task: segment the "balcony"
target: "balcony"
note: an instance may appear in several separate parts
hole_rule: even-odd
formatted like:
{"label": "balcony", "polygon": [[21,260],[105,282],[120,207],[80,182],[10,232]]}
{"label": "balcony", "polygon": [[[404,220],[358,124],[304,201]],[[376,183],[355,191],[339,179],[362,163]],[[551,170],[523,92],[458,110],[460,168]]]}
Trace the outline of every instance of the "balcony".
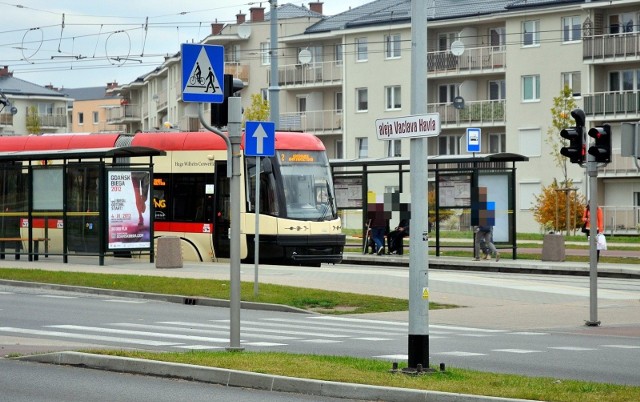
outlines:
{"label": "balcony", "polygon": [[604,166],[598,167],[598,175],[601,177],[640,177],[640,173],[637,168],[632,157],[625,157],[621,156],[621,150],[613,148],[611,155],[611,162]]}
{"label": "balcony", "polygon": [[455,56],[448,50],[443,51],[429,52],[427,56],[427,66],[428,72],[437,75],[441,74],[445,75],[472,74],[485,73],[504,72],[506,65],[506,52],[504,46],[488,46],[490,47],[467,48],[461,56]]}
{"label": "balcony", "polygon": [[57,128],[62,127],[67,127],[67,115],[64,114],[58,115],[37,114],[41,128],[53,127]]}
{"label": "balcony", "polygon": [[334,134],[342,131],[343,116],[341,110],[321,110],[319,111],[311,111],[288,113],[280,113],[279,129],[285,131],[301,131],[310,132],[316,134]]}
{"label": "balcony", "polygon": [[585,115],[602,119],[627,119],[632,118],[636,119],[640,118],[640,92],[630,91],[625,92],[606,92],[591,94],[583,94],[583,101]]}
{"label": "balcony", "polygon": [[635,235],[640,234],[640,207],[636,206],[602,206],[603,212],[605,230],[605,234],[614,235]]}
{"label": "balcony", "polygon": [[0,126],[12,126],[13,124],[13,114],[11,113],[0,113]]}
{"label": "balcony", "polygon": [[225,74],[230,74],[246,83],[250,82],[249,81],[249,65],[245,64],[242,64],[238,62],[225,62],[224,71],[225,69]]}
{"label": "balcony", "polygon": [[583,60],[589,62],[618,61],[638,60],[640,55],[640,45],[639,34],[636,32],[631,32],[627,33],[611,34],[587,36],[583,37]]}
{"label": "balcony", "polygon": [[123,123],[139,121],[141,117],[140,109],[140,105],[130,104],[126,104],[119,107],[109,108],[107,110],[107,124],[123,124]]}
{"label": "balcony", "polygon": [[451,128],[475,126],[500,126],[506,124],[506,117],[505,100],[487,100],[483,101],[473,101],[465,102],[465,109],[455,109],[453,104],[427,104],[427,113],[439,113],[442,128]]}
{"label": "balcony", "polygon": [[[316,86],[331,85],[338,85],[342,83],[343,76],[342,65],[334,63],[334,61],[327,62],[304,64],[298,64],[286,65],[278,69],[279,85],[283,87],[290,86],[305,86],[312,85]],[[270,86],[270,68],[267,72],[267,79]]]}

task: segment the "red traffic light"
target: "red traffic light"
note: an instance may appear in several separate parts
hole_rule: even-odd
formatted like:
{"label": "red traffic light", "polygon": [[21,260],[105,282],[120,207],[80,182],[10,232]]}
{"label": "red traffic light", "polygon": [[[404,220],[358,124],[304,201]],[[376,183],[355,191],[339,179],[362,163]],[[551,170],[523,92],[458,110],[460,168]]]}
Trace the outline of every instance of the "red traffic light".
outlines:
{"label": "red traffic light", "polygon": [[611,162],[611,130],[609,125],[605,123],[605,125],[592,128],[588,131],[588,135],[596,140],[593,145],[589,147],[588,153],[594,156],[596,162],[607,163]]}

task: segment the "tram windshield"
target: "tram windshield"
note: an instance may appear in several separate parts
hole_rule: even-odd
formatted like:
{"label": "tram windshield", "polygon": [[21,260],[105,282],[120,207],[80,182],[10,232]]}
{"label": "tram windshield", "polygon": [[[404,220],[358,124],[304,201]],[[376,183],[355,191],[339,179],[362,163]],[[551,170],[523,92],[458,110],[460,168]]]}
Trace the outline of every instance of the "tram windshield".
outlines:
{"label": "tram windshield", "polygon": [[285,210],[282,216],[287,218],[318,221],[331,220],[337,218],[337,212],[334,195],[330,167],[325,153],[321,151],[293,151],[277,151],[276,160],[279,165],[280,175],[282,182],[282,194],[284,201]]}

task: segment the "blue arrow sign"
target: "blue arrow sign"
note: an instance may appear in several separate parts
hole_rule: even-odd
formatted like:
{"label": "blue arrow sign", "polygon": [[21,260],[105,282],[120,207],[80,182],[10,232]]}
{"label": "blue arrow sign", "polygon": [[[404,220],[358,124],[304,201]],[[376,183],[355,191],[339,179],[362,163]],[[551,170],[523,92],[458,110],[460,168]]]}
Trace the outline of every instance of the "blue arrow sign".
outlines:
{"label": "blue arrow sign", "polygon": [[185,102],[197,102],[220,103],[224,103],[224,47],[216,45],[186,44],[181,44],[182,90],[182,100]]}
{"label": "blue arrow sign", "polygon": [[245,156],[275,156],[275,123],[269,122],[247,121],[245,128]]}

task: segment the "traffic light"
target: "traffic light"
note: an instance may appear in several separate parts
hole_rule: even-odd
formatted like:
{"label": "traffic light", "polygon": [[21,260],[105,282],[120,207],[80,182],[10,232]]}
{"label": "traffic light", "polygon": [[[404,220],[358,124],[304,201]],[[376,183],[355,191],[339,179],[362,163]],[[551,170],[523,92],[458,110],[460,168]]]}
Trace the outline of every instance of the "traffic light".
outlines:
{"label": "traffic light", "polygon": [[570,158],[570,162],[581,164],[584,162],[585,152],[584,140],[583,138],[584,134],[585,114],[581,109],[575,109],[571,112],[571,116],[575,119],[576,126],[563,129],[560,133],[561,137],[569,140],[569,147],[562,147],[560,150],[561,155]]}
{"label": "traffic light", "polygon": [[221,103],[211,103],[211,125],[219,127],[227,126],[228,122],[228,98],[232,96],[237,92],[241,90],[244,86],[243,82],[239,79],[235,79],[232,74],[224,74],[223,83],[224,101]]}
{"label": "traffic light", "polygon": [[611,160],[611,130],[610,125],[606,124],[602,126],[594,127],[589,130],[588,135],[595,139],[594,144],[589,148],[588,153],[594,156],[596,162],[609,163]]}

